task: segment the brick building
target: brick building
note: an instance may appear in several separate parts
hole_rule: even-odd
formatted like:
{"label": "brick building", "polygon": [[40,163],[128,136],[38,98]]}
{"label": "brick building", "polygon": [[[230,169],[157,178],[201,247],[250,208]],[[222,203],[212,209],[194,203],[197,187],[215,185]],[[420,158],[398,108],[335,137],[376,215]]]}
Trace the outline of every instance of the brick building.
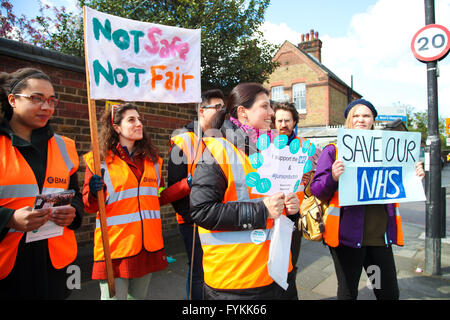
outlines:
{"label": "brick building", "polygon": [[321,63],[321,52],[322,42],[318,37],[318,33],[311,29],[310,33],[301,35],[301,41],[297,46],[288,41],[284,41],[272,60],[279,62],[279,66],[270,76],[268,80],[264,85],[270,90],[271,99],[275,101],[287,101],[294,102],[300,114],[299,128],[311,127],[334,126],[344,124],[344,110],[348,102],[362,97],[356,92]]}
{"label": "brick building", "polygon": [[[23,67],[34,67],[40,69],[51,77],[56,92],[60,99],[60,103],[56,108],[51,123],[56,133],[66,136],[75,140],[78,153],[80,157],[80,167],[78,173],[80,188],[82,188],[84,177],[85,166],[81,156],[90,150],[90,135],[84,59],[63,54],[10,40],[0,38],[0,72],[12,72]],[[157,147],[164,161],[163,170],[164,181],[167,185],[167,164],[170,136],[174,130],[183,126],[194,119],[196,115],[194,104],[137,103],[143,116],[143,122],[153,142]],[[81,228],[76,233],[77,240],[80,247],[93,244],[93,233],[95,226],[95,215],[85,214]],[[164,234],[170,234],[177,232],[177,224],[174,212],[171,205],[167,205],[161,208],[161,214]],[[96,101],[97,119],[100,119],[101,115],[105,108],[105,101]]]}

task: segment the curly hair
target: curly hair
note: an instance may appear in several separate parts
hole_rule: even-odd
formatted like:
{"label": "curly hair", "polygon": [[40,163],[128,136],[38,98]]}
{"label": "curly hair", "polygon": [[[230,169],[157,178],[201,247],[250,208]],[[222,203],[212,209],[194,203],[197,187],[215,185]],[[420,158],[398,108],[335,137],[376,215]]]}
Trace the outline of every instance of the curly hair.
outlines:
{"label": "curly hair", "polygon": [[[105,160],[110,151],[115,155],[119,155],[116,149],[116,147],[120,140],[119,135],[114,129],[113,124],[120,125],[124,115],[127,110],[135,110],[140,114],[136,105],[129,103],[128,103],[117,106],[111,106],[112,110],[106,110],[100,120],[101,128],[99,135],[100,156],[102,160]],[[146,131],[143,125],[143,138],[135,142],[135,149],[134,153],[145,158],[149,158],[153,163],[157,163],[159,153],[156,147],[152,144],[151,140]]]}
{"label": "curly hair", "polygon": [[297,126],[299,119],[299,115],[294,103],[286,102],[275,102],[273,106],[274,114],[273,119],[275,119],[276,112],[279,110],[282,110],[290,112],[292,116],[293,121]]}

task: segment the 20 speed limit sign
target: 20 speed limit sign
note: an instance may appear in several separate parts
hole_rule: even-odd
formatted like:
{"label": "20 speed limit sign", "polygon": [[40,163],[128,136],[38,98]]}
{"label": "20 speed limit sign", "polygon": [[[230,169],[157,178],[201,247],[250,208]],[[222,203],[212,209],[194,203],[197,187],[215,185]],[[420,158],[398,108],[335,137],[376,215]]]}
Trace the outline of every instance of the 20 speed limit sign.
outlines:
{"label": "20 speed limit sign", "polygon": [[444,58],[450,49],[450,31],[442,25],[430,24],[420,29],[414,36],[411,43],[411,49],[415,57],[419,60],[424,62],[428,62],[438,60]]}

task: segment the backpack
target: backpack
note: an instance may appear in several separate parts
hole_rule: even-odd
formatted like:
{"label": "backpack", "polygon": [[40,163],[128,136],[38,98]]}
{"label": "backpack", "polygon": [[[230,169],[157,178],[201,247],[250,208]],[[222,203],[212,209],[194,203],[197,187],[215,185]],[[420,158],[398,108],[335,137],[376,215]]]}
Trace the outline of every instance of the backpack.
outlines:
{"label": "backpack", "polygon": [[310,186],[314,176],[314,172],[311,172],[309,181],[305,187],[304,194],[304,199],[301,204],[300,209],[300,218],[298,221],[298,227],[301,231],[305,239],[315,241],[319,241],[323,240],[323,234],[325,231],[325,221],[327,217],[329,204],[330,203],[322,201],[311,194]]}
{"label": "backpack", "polygon": [[[305,197],[300,207],[300,218],[298,221],[298,227],[301,231],[304,238],[308,240],[317,241],[322,240],[325,229],[324,221],[326,217],[328,209],[328,203],[325,203],[311,194],[308,196],[305,188]],[[311,173],[311,181],[313,176]]]}

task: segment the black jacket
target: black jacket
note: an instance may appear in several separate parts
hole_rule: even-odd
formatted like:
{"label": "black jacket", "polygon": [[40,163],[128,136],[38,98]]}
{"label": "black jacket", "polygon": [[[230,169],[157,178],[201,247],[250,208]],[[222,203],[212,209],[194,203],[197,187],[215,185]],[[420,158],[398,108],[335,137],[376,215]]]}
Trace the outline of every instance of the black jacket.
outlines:
{"label": "black jacket", "polygon": [[[15,265],[11,273],[4,279],[0,281],[0,298],[40,298],[61,299],[66,297],[69,293],[67,289],[66,282],[67,277],[66,268],[58,270],[54,269],[50,260],[48,249],[48,240],[43,240],[27,243],[25,243],[25,237],[22,237],[19,247]],[[12,144],[17,148],[30,166],[34,173],[40,190],[42,190],[45,178],[45,173],[47,165],[47,157],[48,141],[53,135],[53,131],[49,124],[42,128],[32,131],[31,143],[26,141],[17,136],[12,132],[8,122],[4,119],[0,121],[0,135],[6,135],[12,140]],[[79,191],[77,172],[70,176],[69,189],[75,190],[76,193],[72,201],[72,205],[76,210],[76,216],[69,228],[73,230],[80,227],[84,213],[81,193]],[[8,208],[0,207],[0,242],[5,237],[9,229],[6,225],[13,214],[14,210]]]}
{"label": "black jacket", "polygon": [[[221,203],[228,185],[227,180],[220,166],[213,157],[208,148],[205,148],[202,157],[197,165],[193,178],[193,182],[191,192],[191,214],[194,221],[203,228],[211,230],[232,231],[259,229],[265,229],[268,212],[266,207],[263,202],[238,202]],[[222,133],[225,138],[248,155],[257,151],[255,145],[243,131],[229,121],[225,121],[222,127]]]}

